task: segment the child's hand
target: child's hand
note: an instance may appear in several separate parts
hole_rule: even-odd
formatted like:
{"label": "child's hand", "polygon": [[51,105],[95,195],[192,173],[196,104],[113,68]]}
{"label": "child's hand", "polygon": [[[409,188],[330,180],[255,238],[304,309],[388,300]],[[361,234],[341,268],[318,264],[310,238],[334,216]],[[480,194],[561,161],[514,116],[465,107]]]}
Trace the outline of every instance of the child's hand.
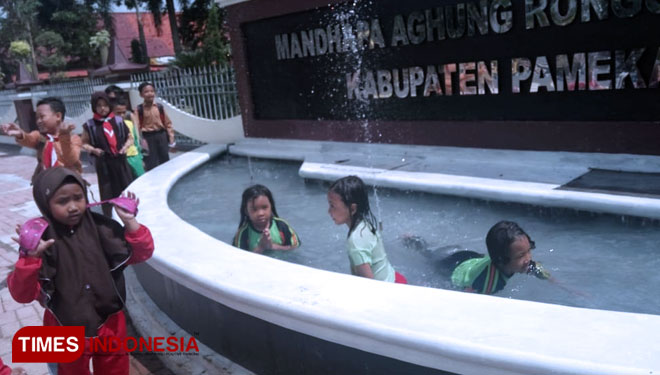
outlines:
{"label": "child's hand", "polygon": [[70,123],[66,124],[65,123],[61,123],[59,129],[60,134],[68,134],[72,132],[75,128],[76,127],[75,125]]}
{"label": "child's hand", "polygon": [[[120,206],[114,205],[117,214],[124,224],[126,231],[133,232],[139,229],[139,224],[136,219],[134,214],[121,208]],[[139,205],[139,200],[133,192],[129,191],[122,195],[122,197],[126,197],[133,200],[136,200]]]}
{"label": "child's hand", "polygon": [[[27,255],[28,257],[39,258],[43,252],[51,246],[52,246],[55,241],[54,239],[50,239],[46,241],[40,239],[37,249],[32,251],[28,251]],[[16,234],[20,236],[21,225],[17,223],[15,230]],[[16,243],[20,243],[19,237],[11,237]]]}
{"label": "child's hand", "polygon": [[6,123],[8,124],[3,124],[2,127],[3,132],[9,136],[16,137],[20,137],[23,135],[23,131],[21,130],[19,126],[14,123]]}
{"label": "child's hand", "polygon": [[259,243],[255,252],[261,253],[265,250],[267,250],[271,249],[273,245],[269,229],[268,227],[263,230]]}
{"label": "child's hand", "polygon": [[102,149],[98,148],[92,148],[89,152],[98,157],[102,156],[104,153],[104,151]]}

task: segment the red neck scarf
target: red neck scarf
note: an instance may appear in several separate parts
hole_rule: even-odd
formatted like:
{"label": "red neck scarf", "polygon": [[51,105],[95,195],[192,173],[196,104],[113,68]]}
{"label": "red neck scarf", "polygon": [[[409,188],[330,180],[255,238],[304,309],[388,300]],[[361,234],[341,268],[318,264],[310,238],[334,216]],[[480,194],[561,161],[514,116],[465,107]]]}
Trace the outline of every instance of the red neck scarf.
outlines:
{"label": "red neck scarf", "polygon": [[112,154],[117,154],[117,138],[112,126],[109,121],[115,117],[114,112],[110,112],[108,117],[104,118],[96,113],[94,113],[93,119],[99,121],[103,121],[103,126],[104,134]]}
{"label": "red neck scarf", "polygon": [[54,142],[58,141],[58,137],[55,137],[49,134],[46,134],[47,140],[43,150],[42,159],[43,164],[45,169],[47,169],[57,165],[58,162],[57,155],[54,149]]}

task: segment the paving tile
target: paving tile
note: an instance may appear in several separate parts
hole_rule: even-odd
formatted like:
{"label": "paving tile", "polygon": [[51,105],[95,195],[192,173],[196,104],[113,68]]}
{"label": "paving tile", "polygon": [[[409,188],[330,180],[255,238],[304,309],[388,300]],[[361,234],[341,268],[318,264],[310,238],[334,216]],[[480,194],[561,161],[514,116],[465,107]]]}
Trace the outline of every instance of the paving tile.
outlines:
{"label": "paving tile", "polygon": [[[6,363],[10,361],[11,359],[11,338],[3,338],[5,339],[0,339],[0,355]],[[5,361],[5,357],[9,357],[6,359]]]}
{"label": "paving tile", "polygon": [[2,301],[5,311],[16,310],[17,310],[23,306],[23,304],[21,304],[12,299],[3,299]]}
{"label": "paving tile", "polygon": [[33,316],[35,317],[24,318],[20,318],[19,321],[22,327],[31,326],[42,326],[43,324],[43,319],[37,316]]}
{"label": "paving tile", "polygon": [[8,312],[4,312],[0,313],[0,326],[4,324],[16,322],[18,319],[16,314],[15,311],[6,311]]}
{"label": "paving tile", "polygon": [[16,332],[21,328],[20,323],[18,320],[17,321],[0,325],[0,332],[2,333],[2,337],[5,338],[9,338],[11,339]]}
{"label": "paving tile", "polygon": [[24,305],[24,306],[16,310],[16,314],[19,319],[25,319],[37,316],[36,312],[32,306],[28,305]]}

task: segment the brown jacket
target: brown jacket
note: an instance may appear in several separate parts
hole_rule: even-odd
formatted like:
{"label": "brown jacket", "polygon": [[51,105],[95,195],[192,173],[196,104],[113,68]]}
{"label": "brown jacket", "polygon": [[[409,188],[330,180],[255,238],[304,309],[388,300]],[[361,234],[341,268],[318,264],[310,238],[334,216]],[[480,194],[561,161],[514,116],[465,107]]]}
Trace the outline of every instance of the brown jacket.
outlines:
{"label": "brown jacket", "polygon": [[172,124],[172,122],[164,110],[163,117],[165,121],[165,124],[162,123],[158,107],[155,103],[148,107],[143,105],[144,111],[142,120],[139,124],[139,128],[142,132],[146,132],[159,131],[165,129],[168,134],[168,139],[169,143],[173,143],[175,138],[174,130]]}
{"label": "brown jacket", "polygon": [[[81,138],[77,135],[69,133],[63,133],[58,136],[59,140],[55,141],[53,146],[57,156],[57,165],[66,167],[82,175],[82,165],[80,161],[80,155],[82,144]],[[35,149],[37,150],[37,164],[32,179],[40,172],[45,169],[42,162],[43,150],[47,138],[37,130],[24,134],[23,138],[17,139],[17,143],[23,146]]]}

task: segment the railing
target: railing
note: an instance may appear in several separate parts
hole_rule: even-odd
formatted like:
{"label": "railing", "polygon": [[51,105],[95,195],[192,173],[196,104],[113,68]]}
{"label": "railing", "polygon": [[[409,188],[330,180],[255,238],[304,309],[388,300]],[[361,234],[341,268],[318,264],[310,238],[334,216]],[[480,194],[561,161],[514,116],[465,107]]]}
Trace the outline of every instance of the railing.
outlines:
{"label": "railing", "polygon": [[16,90],[2,90],[0,93],[0,118],[4,116],[11,108],[14,104],[13,102],[16,97]]}
{"label": "railing", "polygon": [[52,96],[59,97],[64,103],[66,107],[68,117],[76,117],[81,115],[91,108],[91,95],[95,90],[95,86],[105,86],[105,81],[101,79],[83,79],[83,80],[60,82],[41,87],[47,92],[47,96]]}
{"label": "railing", "polygon": [[130,78],[136,89],[140,82],[148,81],[153,83],[157,91],[157,95],[183,111],[204,118],[216,120],[226,119],[238,115],[239,111],[236,85],[234,71],[230,66],[215,66],[171,70],[163,72],[155,72],[136,74]]}

